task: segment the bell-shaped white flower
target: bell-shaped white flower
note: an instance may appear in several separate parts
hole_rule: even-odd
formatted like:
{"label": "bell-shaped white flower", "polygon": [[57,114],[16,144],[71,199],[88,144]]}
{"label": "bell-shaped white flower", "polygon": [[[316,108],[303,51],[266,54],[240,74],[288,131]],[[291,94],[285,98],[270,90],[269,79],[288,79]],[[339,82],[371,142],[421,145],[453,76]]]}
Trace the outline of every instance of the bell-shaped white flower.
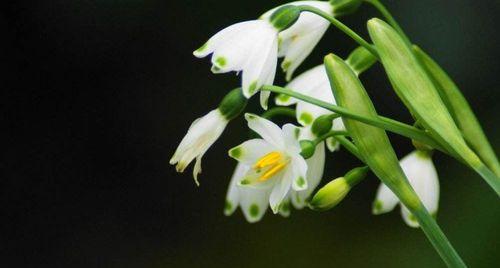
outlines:
{"label": "bell-shaped white flower", "polygon": [[[285,86],[285,87],[294,91],[332,104],[336,104],[331,88],[330,84],[324,65],[322,64],[311,69],[298,76]],[[276,99],[276,104],[282,106],[288,106],[296,104],[296,113],[297,121],[302,125],[307,127],[311,126],[315,119],[323,115],[329,114],[333,114],[331,111],[303,101],[284,95],[279,95]],[[332,129],[338,131],[345,130],[341,117],[333,120]],[[334,142],[334,138],[329,138],[327,141],[328,148],[332,151],[336,150],[339,146]]]}
{"label": "bell-shaped white flower", "polygon": [[[278,47],[278,29],[273,26],[269,20],[253,20],[234,24],[218,32],[212,37],[201,47],[192,53],[197,57],[200,58],[213,54],[211,59],[212,65],[212,71],[215,73],[224,73],[232,71],[238,72],[242,71],[242,87],[244,95],[248,98],[255,94],[264,84],[273,84],[276,70]],[[270,92],[261,92],[261,105],[267,109],[267,100],[269,96]]]}
{"label": "bell-shaped white flower", "polygon": [[[439,196],[439,185],[438,176],[431,157],[430,153],[418,150],[413,152],[401,159],[400,164],[411,185],[424,205],[431,215],[436,215],[438,210]],[[376,197],[373,206],[373,213],[377,215],[391,211],[399,203],[399,199],[395,195],[385,184],[381,183],[378,189]],[[418,227],[419,225],[415,218],[403,204],[401,204],[401,212],[404,220],[410,227]]]}
{"label": "bell-shaped white flower", "polygon": [[[271,187],[250,187],[238,184],[246,175],[252,166],[239,162],[236,167],[228,187],[224,209],[224,214],[228,216],[233,214],[239,205],[247,221],[253,223],[261,220],[266,212],[271,192]],[[290,207],[289,202],[291,202],[295,208],[300,209],[306,206],[307,201],[315,189],[319,184],[323,176],[325,159],[325,146],[323,142],[316,146],[315,152],[311,158],[306,159],[307,167],[306,177],[308,186],[307,189],[297,191],[292,188],[282,202],[282,205],[278,207],[280,215],[287,217],[290,213]],[[300,140],[305,139],[312,139],[312,133],[303,127],[300,132]]]}
{"label": "bell-shaped white flower", "polygon": [[196,162],[193,171],[193,176],[197,185],[199,185],[197,177],[200,172],[201,174],[201,161],[204,154],[209,148],[220,136],[224,130],[229,120],[221,113],[220,109],[215,109],[204,116],[195,120],[191,125],[187,133],[181,141],[174,154],[170,160],[170,164],[175,165],[178,172],[183,172],[188,165],[196,158]]}
{"label": "bell-shaped white flower", "polygon": [[[327,20],[315,14],[307,12],[303,12],[296,23],[289,28],[279,33],[279,57],[284,57],[281,67],[286,73],[286,79],[290,80],[294,72],[300,64],[304,61],[321,39],[328,28],[330,24]],[[306,5],[314,7],[321,10],[326,13],[334,16],[334,7],[327,1],[295,1],[284,5],[296,5],[294,6]],[[263,14],[261,18],[269,18],[278,7],[276,7]]]}
{"label": "bell-shaped white flower", "polygon": [[291,189],[298,191],[302,191],[308,189],[307,172],[308,168],[305,160],[301,155],[301,148],[298,139],[301,130],[292,124],[286,124],[281,129],[271,121],[252,114],[245,114],[249,127],[263,138],[249,140],[234,148],[229,151],[229,155],[250,168],[237,184],[239,186],[260,189],[270,189],[269,202],[270,206],[274,213],[278,213],[282,205],[286,204],[286,199]]}

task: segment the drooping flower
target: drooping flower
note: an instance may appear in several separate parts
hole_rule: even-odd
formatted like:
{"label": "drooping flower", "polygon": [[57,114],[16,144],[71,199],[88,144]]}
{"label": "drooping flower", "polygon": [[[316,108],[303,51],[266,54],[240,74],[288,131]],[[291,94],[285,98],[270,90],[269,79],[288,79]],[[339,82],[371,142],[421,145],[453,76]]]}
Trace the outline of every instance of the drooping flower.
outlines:
{"label": "drooping flower", "polygon": [[174,154],[170,160],[170,164],[175,165],[178,172],[183,172],[188,165],[196,158],[196,162],[193,171],[193,176],[197,184],[199,184],[197,177],[200,172],[201,174],[201,159],[210,146],[218,139],[224,130],[228,122],[228,121],[222,114],[219,109],[215,109],[204,116],[195,120],[190,127],[186,135],[182,140]]}
{"label": "drooping flower", "polygon": [[[248,98],[255,94],[264,84],[273,84],[276,70],[278,47],[278,29],[272,25],[269,20],[253,20],[234,24],[218,32],[212,37],[201,47],[192,53],[197,57],[200,58],[213,54],[211,58],[212,65],[212,72],[217,73],[226,73],[231,71],[242,72],[242,87],[244,95]],[[261,92],[261,105],[266,109],[269,92]]]}
{"label": "drooping flower", "polygon": [[[293,80],[285,86],[287,88],[297,92],[332,104],[336,104],[324,66],[325,65],[319,65],[307,71],[293,79]],[[288,106],[296,104],[296,111],[297,121],[304,126],[309,127],[313,124],[314,120],[323,115],[333,114],[331,111],[286,95],[278,95],[275,101],[277,105],[284,106]],[[340,117],[333,120],[332,130],[346,130]],[[333,138],[327,139],[327,144],[330,150],[333,151],[337,149],[338,145]]]}
{"label": "drooping flower", "polygon": [[204,154],[220,136],[224,130],[228,122],[240,114],[247,104],[247,100],[243,95],[239,87],[230,91],[223,99],[217,108],[211,111],[207,114],[195,120],[189,128],[187,133],[181,141],[174,154],[170,160],[170,164],[175,165],[178,172],[183,172],[188,165],[196,158],[196,162],[193,171],[193,176],[197,185],[199,185],[198,178],[198,174],[201,173],[201,161]]}
{"label": "drooping flower", "polygon": [[274,213],[278,213],[281,206],[286,204],[287,197],[291,189],[298,191],[302,191],[308,188],[307,172],[308,168],[307,163],[301,155],[301,148],[298,139],[301,130],[292,124],[285,124],[281,129],[271,121],[252,114],[245,114],[249,127],[263,138],[249,140],[234,148],[229,151],[229,155],[248,167],[248,170],[235,185],[245,188],[247,187],[261,190],[270,189],[269,202],[270,206]]}
{"label": "drooping flower", "polygon": [[[431,215],[436,215],[438,210],[439,196],[439,185],[438,176],[429,152],[417,150],[413,152],[401,159],[400,164],[411,185],[424,205]],[[376,197],[373,206],[373,213],[376,215],[392,211],[399,202],[399,200],[389,188],[385,184],[381,183],[378,189]],[[403,204],[401,204],[401,212],[404,220],[410,227],[418,227],[419,225],[415,218]]]}
{"label": "drooping flower", "polygon": [[[330,23],[325,19],[315,14],[307,12],[301,14],[297,22],[289,28],[279,33],[279,57],[284,57],[281,67],[286,73],[286,79],[290,80],[294,72],[300,64],[304,61],[321,39],[328,28]],[[314,7],[330,15],[334,16],[334,7],[327,1],[295,1],[284,5],[292,5],[299,6],[304,5]],[[261,16],[261,18],[269,18],[275,10],[281,7],[281,6],[270,10]]]}

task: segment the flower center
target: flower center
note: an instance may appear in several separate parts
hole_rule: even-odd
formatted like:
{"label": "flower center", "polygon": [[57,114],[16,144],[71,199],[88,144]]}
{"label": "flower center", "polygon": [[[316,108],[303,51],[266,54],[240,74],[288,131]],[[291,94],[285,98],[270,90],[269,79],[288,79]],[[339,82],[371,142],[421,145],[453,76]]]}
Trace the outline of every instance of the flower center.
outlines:
{"label": "flower center", "polygon": [[253,168],[259,176],[258,181],[266,181],[286,167],[289,161],[289,159],[280,152],[270,152],[262,157],[254,164]]}

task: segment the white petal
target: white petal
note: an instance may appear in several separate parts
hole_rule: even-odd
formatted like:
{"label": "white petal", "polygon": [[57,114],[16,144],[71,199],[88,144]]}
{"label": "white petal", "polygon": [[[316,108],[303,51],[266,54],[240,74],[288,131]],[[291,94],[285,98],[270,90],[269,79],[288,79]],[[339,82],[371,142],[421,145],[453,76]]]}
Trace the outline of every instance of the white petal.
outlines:
{"label": "white petal", "polygon": [[270,206],[273,211],[274,214],[278,213],[281,203],[284,200],[290,189],[291,183],[292,185],[292,179],[291,181],[292,175],[289,173],[293,173],[293,170],[291,168],[287,168],[281,179],[276,183],[272,189],[271,196],[270,194],[269,202]]}
{"label": "white petal", "polygon": [[439,182],[437,173],[431,158],[427,153],[419,151],[414,151],[401,160],[401,166],[410,183],[429,213],[433,214],[437,213],[439,200]]}
{"label": "white petal", "polygon": [[240,190],[236,183],[243,177],[250,167],[241,163],[238,163],[234,171],[229,184],[224,208],[224,214],[227,216],[231,215],[237,208],[240,201]]}
{"label": "white petal", "polygon": [[299,155],[294,157],[293,158],[291,162],[292,173],[291,174],[293,183],[292,186],[293,190],[298,191],[303,191],[307,189],[308,187],[307,172],[308,168],[306,160],[305,160]]}
{"label": "white petal", "polygon": [[301,128],[298,127],[292,124],[288,123],[289,124],[285,124],[282,128],[282,136],[283,136],[286,149],[287,153],[292,155],[296,155],[300,154],[301,150],[299,139]]}
{"label": "white petal", "polygon": [[394,209],[394,207],[398,204],[399,200],[395,194],[383,183],[380,183],[375,200],[373,204],[372,213],[376,215],[386,213]]}
{"label": "white petal", "polygon": [[240,193],[240,206],[242,210],[244,215],[248,222],[253,223],[261,220],[267,209],[271,188],[266,188],[258,189],[247,187],[238,186]]}
{"label": "white petal", "polygon": [[203,58],[212,53],[219,47],[228,41],[232,40],[234,36],[242,32],[246,32],[250,31],[253,27],[253,21],[246,21],[237,23],[225,28],[218,32],[213,36],[200,48],[193,52],[194,55],[199,58]]}
{"label": "white petal", "polygon": [[[303,101],[299,101],[296,110],[297,119],[302,125],[307,126],[312,124],[316,118],[320,117],[320,116],[328,114],[332,114],[332,112],[328,110],[309,103]],[[327,86],[323,85],[315,88],[309,92],[308,96],[318,99],[331,104],[336,104],[329,83]]]}
{"label": "white petal", "polygon": [[262,25],[259,25],[259,35],[254,37],[254,42],[251,50],[247,55],[247,60],[243,69],[242,78],[242,89],[245,96],[249,97],[256,93],[261,86],[265,84],[272,84],[275,74],[277,62],[277,48],[278,44],[277,31],[271,24],[266,21],[258,21]]}
{"label": "white petal", "polygon": [[316,146],[315,152],[311,158],[306,159],[307,165],[307,172],[306,179],[307,177],[308,186],[306,190],[302,191],[292,191],[291,195],[291,199],[293,204],[297,209],[302,209],[305,205],[307,200],[319,184],[322,178],[324,170],[325,160],[325,150],[324,145],[325,144],[321,143]]}
{"label": "white petal", "polygon": [[284,140],[281,129],[275,124],[271,121],[253,114],[245,113],[245,117],[248,123],[249,128],[254,131],[258,134],[265,140],[276,147],[284,150],[285,145]]}
{"label": "white petal", "polygon": [[250,166],[254,165],[258,159],[272,151],[276,151],[277,150],[273,145],[262,139],[253,139],[246,141],[239,145],[229,150],[229,155],[240,162]]}
{"label": "white petal", "polygon": [[[297,33],[296,37],[288,44],[287,49],[285,53],[285,58],[282,65],[283,70],[286,71],[286,80],[290,80],[294,72],[300,65],[310,54],[321,39],[328,28],[329,23],[321,18],[318,18],[323,21],[321,24],[311,25],[313,28],[307,33]],[[293,30],[293,25],[292,27],[287,30]]]}

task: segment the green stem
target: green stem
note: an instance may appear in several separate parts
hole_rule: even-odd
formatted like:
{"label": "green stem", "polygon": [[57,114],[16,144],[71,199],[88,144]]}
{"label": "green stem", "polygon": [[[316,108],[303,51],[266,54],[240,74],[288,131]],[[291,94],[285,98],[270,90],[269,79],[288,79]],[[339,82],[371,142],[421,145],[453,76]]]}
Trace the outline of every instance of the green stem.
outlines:
{"label": "green stem", "polygon": [[421,228],[445,263],[446,263],[448,267],[466,267],[465,263],[454,249],[438,225],[429,213],[425,209],[422,205],[421,208],[413,211],[414,216],[418,218]]}
{"label": "green stem", "polygon": [[322,135],[314,140],[314,144],[316,145],[330,137],[339,136],[347,136],[350,134],[346,131],[333,131],[333,130],[327,133]]}
{"label": "green stem", "polygon": [[301,11],[310,12],[320,16],[327,20],[337,28],[346,34],[350,37],[360,45],[364,47],[369,51],[375,56],[378,57],[378,54],[375,48],[369,43],[365,40],[359,35],[347,26],[334,17],[327,13],[321,10],[311,6],[306,5],[298,6]]}
{"label": "green stem", "polygon": [[326,109],[346,117],[390,131],[412,139],[417,140],[439,150],[446,152],[441,146],[423,131],[414,127],[392,119],[380,116],[374,117],[369,117],[363,116],[342,107],[325,102],[293,91],[282,87],[266,85],[261,88],[261,90],[284,94],[301,100]]}
{"label": "green stem", "polygon": [[360,161],[364,163],[365,162],[363,158],[359,152],[357,148],[353,143],[343,136],[336,136],[335,139],[347,150],[352,154],[357,157]]}
{"label": "green stem", "polygon": [[271,119],[277,116],[282,116],[295,118],[296,114],[296,112],[294,109],[286,107],[273,107],[263,113],[262,113],[261,117],[268,119]]}
{"label": "green stem", "polygon": [[394,18],[392,15],[382,3],[378,0],[363,0],[366,2],[374,6],[383,16],[387,21],[401,36],[407,44],[407,45],[411,46],[411,41]]}

